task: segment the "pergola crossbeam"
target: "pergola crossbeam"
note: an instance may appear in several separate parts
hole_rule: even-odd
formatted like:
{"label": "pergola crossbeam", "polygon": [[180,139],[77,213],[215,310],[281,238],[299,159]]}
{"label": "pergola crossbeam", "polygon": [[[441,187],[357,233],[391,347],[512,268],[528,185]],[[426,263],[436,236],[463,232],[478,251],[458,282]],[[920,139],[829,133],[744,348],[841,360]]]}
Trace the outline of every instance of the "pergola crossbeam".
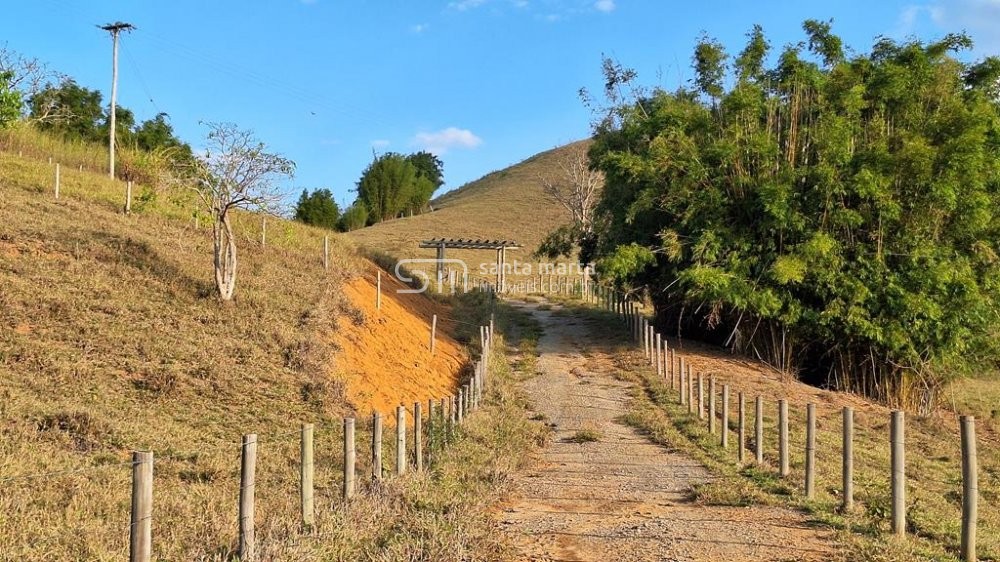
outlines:
{"label": "pergola crossbeam", "polygon": [[445,259],[445,249],[493,250],[497,251],[497,288],[503,293],[506,285],[505,265],[507,249],[518,249],[523,247],[513,240],[498,240],[439,238],[421,241],[419,248],[433,248],[437,250],[437,274],[439,285],[442,279],[444,258]]}

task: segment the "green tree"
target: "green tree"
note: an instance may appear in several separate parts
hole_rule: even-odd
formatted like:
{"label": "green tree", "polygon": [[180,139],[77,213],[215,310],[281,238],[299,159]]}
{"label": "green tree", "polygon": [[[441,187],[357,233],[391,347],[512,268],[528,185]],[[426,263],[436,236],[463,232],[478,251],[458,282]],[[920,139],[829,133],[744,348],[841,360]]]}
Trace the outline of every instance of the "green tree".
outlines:
{"label": "green tree", "polygon": [[12,87],[13,73],[9,71],[5,72],[0,72],[0,129],[16,121],[21,115],[21,105],[22,103],[20,93]]}
{"label": "green tree", "polygon": [[166,148],[177,150],[181,159],[192,159],[192,152],[190,146],[179,139],[175,134],[172,126],[169,121],[169,117],[166,113],[162,112],[157,114],[154,118],[143,121],[140,125],[135,128],[133,138],[139,149],[150,151]]}
{"label": "green tree", "polygon": [[[117,106],[116,113],[116,146],[133,146],[136,142],[135,138],[136,120],[134,112],[121,106]],[[110,120],[110,112],[107,112],[96,132],[96,137],[91,140],[106,142],[109,136]]]}
{"label": "green tree", "polygon": [[315,226],[331,229],[336,229],[340,218],[340,211],[329,189],[318,189],[310,193],[306,188],[302,193],[297,203],[294,216],[295,220]]}
{"label": "green tree", "polygon": [[358,200],[343,212],[340,218],[339,227],[341,231],[347,232],[363,228],[367,225],[368,219],[368,210],[364,203]]}
{"label": "green tree", "polygon": [[805,22],[806,42],[786,47],[771,68],[763,68],[768,43],[759,28],[752,30],[727,82],[722,46],[703,37],[694,56],[697,90],[659,91],[629,99],[614,99],[609,118],[598,119],[590,159],[606,176],[605,188],[596,211],[598,271],[618,284],[649,291],[660,322],[695,336],[759,355],[781,369],[799,369],[807,379],[865,393],[899,404],[928,407],[936,390],[957,373],[981,367],[984,360],[1000,363],[1000,339],[994,325],[1000,301],[1000,121],[997,95],[1000,58],[965,64],[952,54],[972,44],[965,35],[950,35],[933,42],[878,40],[869,53],[848,55],[828,23]]}
{"label": "green tree", "polygon": [[409,204],[411,211],[416,212],[423,212],[427,207],[435,191],[444,184],[443,173],[443,162],[435,155],[426,151],[421,151],[408,156],[407,160],[417,168],[418,181],[414,188]]}
{"label": "green tree", "polygon": [[375,159],[364,171],[358,183],[358,197],[368,210],[368,219],[370,223],[383,221],[397,217],[408,209],[412,209],[414,204],[418,199],[416,193],[421,187],[417,169],[408,158],[397,153],[387,153]]}
{"label": "green tree", "polygon": [[107,135],[101,135],[101,129],[105,119],[101,93],[96,90],[90,90],[80,86],[73,79],[65,79],[58,86],[48,85],[29,99],[30,110],[29,116],[42,129],[59,133],[69,138],[98,141],[105,139]]}

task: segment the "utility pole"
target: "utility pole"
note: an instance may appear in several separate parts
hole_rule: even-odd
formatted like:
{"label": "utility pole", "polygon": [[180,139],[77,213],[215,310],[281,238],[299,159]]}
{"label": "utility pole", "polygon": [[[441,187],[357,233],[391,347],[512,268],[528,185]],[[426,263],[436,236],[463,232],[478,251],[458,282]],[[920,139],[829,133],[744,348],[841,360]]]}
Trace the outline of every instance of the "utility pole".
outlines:
{"label": "utility pole", "polygon": [[113,41],[113,63],[112,84],[110,108],[109,145],[110,160],[109,169],[109,177],[115,179],[115,147],[116,125],[117,80],[118,68],[118,42],[119,34],[123,31],[130,31],[136,27],[131,24],[119,21],[109,25],[99,26],[101,29],[110,33]]}

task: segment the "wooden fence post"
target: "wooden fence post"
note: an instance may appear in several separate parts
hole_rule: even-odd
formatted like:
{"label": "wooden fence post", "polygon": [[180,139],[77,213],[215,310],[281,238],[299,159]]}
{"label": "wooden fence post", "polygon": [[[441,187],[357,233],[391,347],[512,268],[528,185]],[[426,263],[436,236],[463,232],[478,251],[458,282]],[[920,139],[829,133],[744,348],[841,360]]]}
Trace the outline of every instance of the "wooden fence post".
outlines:
{"label": "wooden fence post", "polygon": [[662,361],[662,336],[658,331],[655,335],[655,351],[656,373],[658,378],[663,376]]}
{"label": "wooden fence post", "polygon": [[691,366],[688,365],[687,373],[688,379],[688,410],[689,414],[694,414],[696,406],[695,391],[695,380],[693,371]]}
{"label": "wooden fence post", "polygon": [[457,399],[456,395],[449,395],[448,400],[448,426],[447,435],[449,442],[455,437],[455,430],[457,422]]}
{"label": "wooden fence post", "polygon": [[815,405],[811,403],[807,405],[807,421],[805,461],[805,492],[806,498],[811,500],[815,498],[815,457],[816,435],[816,424]]}
{"label": "wooden fence post", "polygon": [[439,450],[443,451],[446,446],[449,437],[450,427],[448,417],[448,407],[449,401],[445,396],[440,399],[440,423],[439,430],[440,441],[438,445]]}
{"label": "wooden fence post", "polygon": [[374,481],[379,481],[383,479],[382,460],[382,414],[374,411],[373,416],[372,458],[372,476]]}
{"label": "wooden fence post", "polygon": [[738,395],[738,462],[742,464],[745,460],[745,449],[746,445],[745,440],[745,397],[744,392],[740,391]]}
{"label": "wooden fence post", "polygon": [[674,391],[676,387],[675,382],[675,361],[676,363],[675,351],[672,347],[669,350],[669,365],[670,389]]}
{"label": "wooden fence post", "polygon": [[125,214],[131,214],[132,192],[132,181],[128,180],[126,183],[126,193],[124,210]]}
{"label": "wooden fence post", "polygon": [[329,236],[324,236],[323,261],[324,266],[324,270],[329,270]]}
{"label": "wooden fence post", "polygon": [[256,560],[255,527],[254,523],[255,485],[255,474],[257,434],[248,434],[243,436],[242,442],[240,490],[239,497],[239,554],[241,562],[252,562]]}
{"label": "wooden fence post", "polygon": [[655,328],[650,324],[647,330],[647,336],[649,353],[648,358],[649,364],[651,367],[655,365],[655,340],[654,336],[655,332]]}
{"label": "wooden fence post", "polygon": [[151,537],[153,470],[153,452],[146,452],[134,451],[132,457],[132,487],[130,537],[130,562],[150,562],[151,557],[152,535]]}
{"label": "wooden fence post", "polygon": [[343,497],[345,501],[351,499],[355,493],[355,469],[356,459],[355,436],[355,421],[354,417],[344,418],[344,463],[343,486]]}
{"label": "wooden fence post", "polygon": [[436,411],[435,408],[435,400],[431,397],[428,401],[427,439],[426,456],[426,463],[428,467],[432,466],[433,459],[434,457],[433,448],[436,442],[434,434],[438,427],[438,424],[435,420]]}
{"label": "wooden fence post", "polygon": [[975,429],[975,418],[971,416],[963,416],[960,418],[961,430],[963,481],[963,497],[961,547],[961,559],[966,562],[973,562],[977,559],[976,550],[976,541],[978,510],[978,468],[977,449]]}
{"label": "wooden fence post", "polygon": [[762,396],[758,395],[755,400],[755,460],[757,465],[759,466],[763,464],[763,443],[764,433],[763,428],[764,424],[763,417],[763,400]]}
{"label": "wooden fence post", "polygon": [[721,431],[721,444],[724,449],[728,448],[729,422],[729,385],[723,385],[722,390],[722,408]]}
{"label": "wooden fence post", "polygon": [[[57,163],[55,167],[55,199],[59,200],[60,190],[60,164]],[[51,165],[51,160],[50,163]]]}
{"label": "wooden fence post", "polygon": [[396,411],[397,434],[396,445],[396,476],[404,475],[406,468],[406,415],[405,406],[399,404]]}
{"label": "wooden fence post", "polygon": [[[262,248],[266,248],[267,228],[267,218],[264,214],[261,221],[261,244]],[[129,189],[129,194],[131,193],[131,189]],[[129,198],[129,205],[130,203],[130,196]]]}
{"label": "wooden fence post", "polygon": [[698,418],[703,421],[705,417],[705,411],[704,378],[702,373],[698,373],[697,380],[698,404],[697,402],[698,414]]}
{"label": "wooden fence post", "polygon": [[665,336],[662,342],[661,357],[661,365],[660,369],[662,373],[664,380],[667,376],[669,356],[668,351],[668,347],[667,342]]}
{"label": "wooden fence post", "polygon": [[300,499],[302,526],[305,532],[310,531],[314,525],[314,449],[313,444],[314,426],[310,423],[303,423],[301,427],[300,458]]}
{"label": "wooden fence post", "polygon": [[422,406],[419,401],[414,403],[414,439],[415,461],[415,470],[419,472],[423,470],[422,427]]}
{"label": "wooden fence post", "polygon": [[435,351],[436,330],[437,320],[437,316],[435,313],[432,318],[432,324],[430,338],[430,344],[429,346],[431,355],[433,356]]}
{"label": "wooden fence post", "polygon": [[842,476],[843,480],[842,484],[843,488],[842,511],[846,513],[850,512],[853,508],[853,446],[854,424],[853,409],[850,407],[843,407],[843,417]]}
{"label": "wooden fence post", "polygon": [[710,375],[709,378],[708,414],[708,425],[709,433],[713,435],[716,433],[716,383],[714,375]]}
{"label": "wooden fence post", "polygon": [[786,399],[779,399],[779,446],[780,476],[787,477],[790,473],[789,444],[788,411],[788,405]]}
{"label": "wooden fence post", "polygon": [[905,534],[905,443],[904,412],[896,409],[892,412],[891,423],[891,463],[892,471],[891,475],[892,519],[891,529],[894,534],[901,539]]}
{"label": "wooden fence post", "polygon": [[685,368],[685,361],[683,355],[679,359],[679,403],[682,405],[686,405],[687,401],[687,386],[688,386]]}

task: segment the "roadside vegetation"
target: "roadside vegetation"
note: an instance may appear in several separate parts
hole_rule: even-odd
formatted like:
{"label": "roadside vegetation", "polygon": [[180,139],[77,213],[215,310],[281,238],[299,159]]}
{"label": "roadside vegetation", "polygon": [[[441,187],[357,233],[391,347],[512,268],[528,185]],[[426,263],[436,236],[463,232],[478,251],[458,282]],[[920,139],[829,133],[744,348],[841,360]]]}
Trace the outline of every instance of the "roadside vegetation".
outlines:
{"label": "roadside vegetation", "polygon": [[1000,223],[995,210],[1000,207],[1000,107],[997,88],[1000,58],[964,63],[959,54],[973,45],[967,36],[953,33],[934,41],[878,39],[868,52],[849,51],[826,22],[804,22],[805,39],[774,54],[762,28],[753,27],[743,50],[731,57],[718,42],[705,36],[694,49],[694,86],[671,92],[641,87],[634,71],[605,60],[606,101],[591,101],[597,123],[590,163],[605,174],[606,185],[595,215],[598,270],[620,287],[651,297],[656,308],[656,322],[674,334],[709,341],[758,357],[781,370],[799,373],[812,382],[857,392],[925,413],[932,411],[944,384],[958,376],[994,370],[1000,357],[997,325]]}
{"label": "roadside vegetation", "polygon": [[[789,507],[806,513],[812,523],[836,530],[842,560],[892,562],[916,560],[950,562],[958,560],[962,487],[959,430],[956,415],[941,409],[926,417],[910,416],[906,422],[907,464],[907,536],[903,541],[890,536],[889,408],[867,399],[831,390],[820,390],[786,376],[764,364],[735,358],[721,348],[688,342],[676,350],[697,373],[716,377],[720,421],[722,384],[731,385],[729,448],[722,448],[719,433],[709,434],[708,423],[678,403],[678,390],[671,389],[669,380],[657,376],[616,315],[564,300],[565,314],[579,314],[607,329],[609,341],[617,347],[618,377],[634,384],[629,411],[622,421],[644,432],[653,441],[684,452],[710,469],[719,478],[694,488],[692,500],[710,505],[769,505]],[[978,555],[982,561],[1000,557],[1000,496],[993,492],[1000,484],[1000,454],[992,444],[1000,438],[991,422],[979,425],[980,498]],[[855,410],[855,508],[849,513],[842,512],[841,461],[841,408],[850,405]],[[804,494],[805,409],[809,402],[817,405],[817,498],[808,501]],[[777,399],[789,400],[791,474],[785,479],[778,474]],[[764,465],[756,466],[754,459],[754,400],[758,395],[764,398]],[[737,393],[743,391],[746,398],[746,450],[743,464],[737,462]],[[969,406],[956,404],[963,411]]]}

